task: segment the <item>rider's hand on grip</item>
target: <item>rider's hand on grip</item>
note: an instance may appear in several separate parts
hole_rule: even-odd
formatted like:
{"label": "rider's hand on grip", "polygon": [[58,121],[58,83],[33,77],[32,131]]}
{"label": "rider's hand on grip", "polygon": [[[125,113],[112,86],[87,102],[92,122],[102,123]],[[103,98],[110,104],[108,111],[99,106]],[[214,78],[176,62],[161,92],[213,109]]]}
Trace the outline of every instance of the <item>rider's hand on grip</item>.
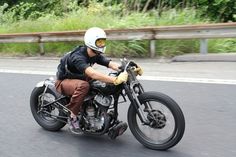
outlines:
{"label": "rider's hand on grip", "polygon": [[134,71],[139,75],[141,76],[143,73],[143,71],[141,67],[139,65]]}
{"label": "rider's hand on grip", "polygon": [[128,73],[126,71],[121,73],[120,73],[116,79],[115,79],[113,83],[116,85],[118,85],[122,83],[127,81],[128,77]]}

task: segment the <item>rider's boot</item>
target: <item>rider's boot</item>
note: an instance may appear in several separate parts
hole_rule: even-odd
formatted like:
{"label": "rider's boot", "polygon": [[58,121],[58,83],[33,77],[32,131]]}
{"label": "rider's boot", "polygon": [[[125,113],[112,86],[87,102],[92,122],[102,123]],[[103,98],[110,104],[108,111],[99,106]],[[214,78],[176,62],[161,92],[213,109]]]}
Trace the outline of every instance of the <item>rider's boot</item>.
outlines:
{"label": "rider's boot", "polygon": [[69,129],[72,133],[77,134],[82,134],[83,132],[80,127],[79,120],[79,118],[78,117],[74,118],[69,117],[68,120]]}
{"label": "rider's boot", "polygon": [[116,125],[109,130],[108,135],[111,139],[115,139],[117,137],[121,135],[125,132],[128,127],[127,123],[125,122],[119,121]]}

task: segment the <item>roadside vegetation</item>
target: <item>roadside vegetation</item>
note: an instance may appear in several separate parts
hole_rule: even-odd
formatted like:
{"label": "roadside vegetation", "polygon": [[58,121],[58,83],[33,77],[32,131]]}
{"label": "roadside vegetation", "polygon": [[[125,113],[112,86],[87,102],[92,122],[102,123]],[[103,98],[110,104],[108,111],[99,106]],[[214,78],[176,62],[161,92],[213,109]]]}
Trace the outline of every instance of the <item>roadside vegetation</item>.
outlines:
{"label": "roadside vegetation", "polygon": [[[97,26],[103,28],[136,28],[148,26],[159,26],[176,25],[197,24],[235,21],[236,15],[229,9],[236,7],[235,2],[224,0],[214,0],[214,4],[215,12],[209,10],[210,4],[205,0],[194,2],[194,0],[187,2],[186,1],[174,0],[170,3],[159,0],[154,1],[150,0],[146,1],[138,0],[127,0],[123,3],[117,0],[92,1],[58,0],[45,1],[39,0],[18,1],[18,3],[0,1],[0,34],[11,33],[40,32],[75,30],[84,30],[90,27]],[[116,57],[130,56],[139,57],[145,57],[149,55],[149,41],[108,41],[107,46],[107,54]],[[156,56],[166,56],[168,57],[186,53],[199,53],[199,40],[158,40],[156,43]],[[35,56],[39,54],[39,44],[13,43],[15,44],[0,44],[0,51],[1,55]],[[209,40],[209,53],[232,52],[236,52],[236,39],[218,39],[216,40]],[[45,46],[46,55],[55,56],[59,56],[72,49],[76,46],[82,44],[82,42],[64,42],[59,43],[46,43]],[[221,7],[225,8],[223,11]]]}

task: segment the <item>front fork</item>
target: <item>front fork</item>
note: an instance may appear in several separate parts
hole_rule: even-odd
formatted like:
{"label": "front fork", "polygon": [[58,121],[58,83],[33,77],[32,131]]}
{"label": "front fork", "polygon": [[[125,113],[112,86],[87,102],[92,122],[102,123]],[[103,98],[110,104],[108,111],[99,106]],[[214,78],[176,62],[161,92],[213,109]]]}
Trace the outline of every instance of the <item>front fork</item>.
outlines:
{"label": "front fork", "polygon": [[132,105],[134,105],[135,108],[140,119],[142,123],[148,125],[146,124],[150,124],[150,122],[147,118],[147,117],[144,112],[147,112],[152,110],[151,105],[149,103],[145,103],[144,105],[145,107],[146,108],[142,109],[141,104],[138,98],[138,95],[142,94],[143,92],[144,94],[144,90],[142,86],[139,82],[134,82],[130,85],[130,89],[129,87],[125,82],[124,87],[127,95],[130,100]]}

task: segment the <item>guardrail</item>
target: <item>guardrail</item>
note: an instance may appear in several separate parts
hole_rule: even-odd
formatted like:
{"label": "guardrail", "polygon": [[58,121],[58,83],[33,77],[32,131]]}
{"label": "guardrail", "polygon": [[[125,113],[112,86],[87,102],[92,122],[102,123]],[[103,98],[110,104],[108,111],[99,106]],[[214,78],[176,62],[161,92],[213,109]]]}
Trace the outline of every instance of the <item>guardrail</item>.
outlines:
{"label": "guardrail", "polygon": [[[207,53],[207,39],[218,38],[236,38],[236,23],[231,23],[206,24],[198,25],[163,26],[157,27],[150,27],[131,29],[105,29],[107,36],[108,40],[150,40],[150,55],[152,58],[155,54],[155,40],[166,39],[200,39],[200,53],[203,54]],[[25,33],[7,34],[0,34],[0,43],[40,43],[40,53],[44,55],[44,50],[43,43],[50,42],[62,42],[79,41],[83,41],[83,37],[86,30],[79,31],[74,31],[52,32]]]}

